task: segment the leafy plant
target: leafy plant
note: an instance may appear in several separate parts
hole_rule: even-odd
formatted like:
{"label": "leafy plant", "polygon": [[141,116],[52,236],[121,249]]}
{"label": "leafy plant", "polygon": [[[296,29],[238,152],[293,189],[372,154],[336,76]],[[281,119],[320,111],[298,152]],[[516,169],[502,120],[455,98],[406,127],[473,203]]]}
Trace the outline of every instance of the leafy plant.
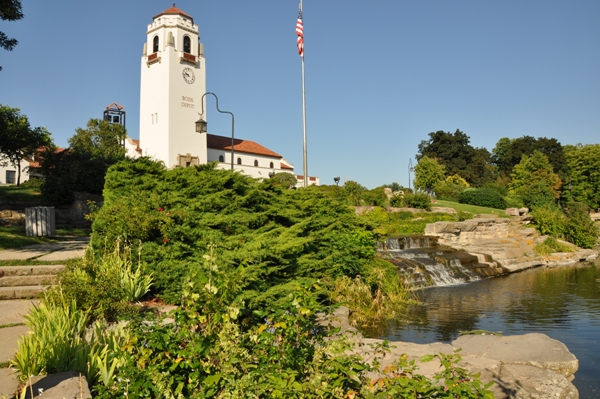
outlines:
{"label": "leafy plant", "polygon": [[538,231],[543,235],[549,235],[553,237],[562,237],[566,220],[564,214],[558,206],[547,204],[547,205],[536,208],[532,210],[531,215],[533,219],[533,222]]}
{"label": "leafy plant", "polygon": [[506,204],[501,194],[493,188],[482,188],[478,189],[472,188],[468,188],[461,192],[458,197],[458,202],[460,203],[480,206],[489,207],[497,209],[506,209]]}
{"label": "leafy plant", "polygon": [[410,207],[419,209],[430,210],[431,208],[431,199],[428,194],[421,193],[417,193],[412,195],[405,195],[404,202]]}

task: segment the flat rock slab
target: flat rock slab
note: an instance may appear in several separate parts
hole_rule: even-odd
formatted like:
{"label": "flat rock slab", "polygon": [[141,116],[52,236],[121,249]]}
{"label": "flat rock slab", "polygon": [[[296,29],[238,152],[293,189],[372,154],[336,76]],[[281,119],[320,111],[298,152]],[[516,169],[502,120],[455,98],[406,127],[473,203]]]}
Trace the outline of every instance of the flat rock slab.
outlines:
{"label": "flat rock slab", "polygon": [[17,347],[17,343],[22,335],[28,333],[29,327],[23,325],[11,327],[0,328],[0,343],[2,343],[0,346],[0,362],[5,362],[13,358],[14,358]]}
{"label": "flat rock slab", "polygon": [[15,397],[16,392],[20,384],[16,377],[16,374],[14,374],[14,370],[6,368],[2,368],[4,369],[0,369],[0,397],[6,397],[7,399],[11,399]]}
{"label": "flat rock slab", "polygon": [[24,317],[35,304],[40,302],[37,300],[0,300],[0,326],[21,323],[25,321]]}
{"label": "flat rock slab", "polygon": [[564,344],[543,334],[535,333],[521,335],[501,337],[480,335],[461,336],[451,344],[462,349],[462,353],[500,361],[504,364],[513,364],[528,365],[557,372],[567,376],[573,375],[578,370],[578,360],[568,349]]}
{"label": "flat rock slab", "polygon": [[[69,371],[67,372],[55,373],[40,377],[36,377],[32,378],[34,398],[51,399],[79,398],[88,399],[92,398],[88,385],[86,377],[78,372]],[[28,388],[26,398],[31,399]]]}

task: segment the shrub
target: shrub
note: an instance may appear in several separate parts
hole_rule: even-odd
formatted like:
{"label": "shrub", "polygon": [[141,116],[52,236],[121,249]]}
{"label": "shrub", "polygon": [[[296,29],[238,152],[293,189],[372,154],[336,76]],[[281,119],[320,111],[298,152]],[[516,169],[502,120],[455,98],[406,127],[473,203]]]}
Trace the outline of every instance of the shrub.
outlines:
{"label": "shrub", "polygon": [[272,178],[273,183],[283,188],[290,189],[295,188],[297,181],[296,177],[293,174],[285,172],[280,172],[275,174]]}
{"label": "shrub", "polygon": [[130,303],[140,298],[147,293],[150,288],[153,279],[151,274],[144,271],[140,261],[134,266],[131,256],[131,248],[127,247],[121,251],[117,243],[117,248],[112,252],[107,252],[96,257],[93,252],[88,250],[82,259],[71,263],[67,266],[66,271],[61,274],[59,286],[48,290],[46,297],[47,303],[60,303],[66,300],[76,302],[79,309],[90,309],[92,319],[103,319],[111,321],[115,321],[121,313],[126,310]]}
{"label": "shrub", "polygon": [[420,209],[431,210],[431,199],[428,194],[421,193],[417,193],[412,195],[405,195],[404,200],[406,204],[410,207]]}
{"label": "shrub", "polygon": [[459,195],[465,188],[464,186],[458,185],[452,183],[447,181],[444,181],[437,184],[434,188],[434,190],[438,199],[443,200],[453,201],[457,201]]}
{"label": "shrub", "polygon": [[599,231],[595,224],[591,219],[589,215],[589,209],[586,204],[579,202],[569,202],[565,208],[566,220],[564,231],[566,239],[570,242],[582,248],[592,248],[598,240]]}
{"label": "shrub", "polygon": [[520,188],[518,192],[523,201],[523,204],[530,209],[543,206],[555,204],[555,192],[545,184],[541,182],[537,182],[530,185],[526,186]]}
{"label": "shrub", "polygon": [[390,206],[395,207],[404,207],[405,205],[404,195],[400,194],[394,194],[390,199]]}
{"label": "shrub", "polygon": [[520,208],[524,207],[523,199],[519,196],[515,195],[507,195],[503,197],[505,201],[507,209],[508,208]]}
{"label": "shrub", "polygon": [[540,254],[544,255],[548,255],[552,253],[563,252],[572,252],[575,250],[572,246],[559,241],[553,237],[547,237],[544,242],[536,245],[535,250]]}
{"label": "shrub", "polygon": [[[181,301],[181,285],[190,269],[201,262],[209,244],[219,243],[217,250],[223,261],[223,267],[233,271],[242,264],[246,271],[243,281],[245,285],[247,304],[252,307],[271,299],[276,292],[286,296],[286,291],[277,289],[296,279],[359,274],[366,261],[365,254],[373,253],[374,242],[370,225],[359,219],[345,201],[337,197],[337,191],[314,187],[298,190],[289,190],[273,185],[271,178],[261,181],[227,170],[218,170],[212,165],[167,170],[161,165],[144,158],[137,160],[126,160],[110,168],[106,178],[103,207],[94,214],[92,241],[97,252],[102,253],[104,243],[110,247],[120,237],[142,245],[142,261],[154,275],[152,292],[171,304]],[[357,240],[357,236],[371,238]]]}
{"label": "shrub", "polygon": [[560,208],[554,205],[547,204],[543,206],[532,209],[531,215],[533,219],[533,223],[539,232],[543,235],[549,235],[553,237],[562,237],[565,229],[565,218],[563,213]]}
{"label": "shrub", "polygon": [[506,204],[501,194],[494,189],[488,188],[481,188],[479,189],[469,188],[462,191],[458,197],[458,203],[494,208],[497,209],[506,209]]}
{"label": "shrub", "polygon": [[383,207],[387,205],[389,201],[386,193],[385,192],[384,187],[379,187],[372,190],[364,191],[362,195],[363,200],[366,205]]}

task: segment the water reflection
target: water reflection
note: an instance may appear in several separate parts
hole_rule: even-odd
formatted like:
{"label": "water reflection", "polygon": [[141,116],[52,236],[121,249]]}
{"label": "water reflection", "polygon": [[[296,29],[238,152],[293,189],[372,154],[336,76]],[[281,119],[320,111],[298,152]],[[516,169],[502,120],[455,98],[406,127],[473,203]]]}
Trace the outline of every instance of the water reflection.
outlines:
{"label": "water reflection", "polygon": [[419,343],[450,342],[459,336],[461,330],[478,330],[501,331],[505,336],[535,332],[544,333],[566,344],[581,362],[574,383],[580,391],[580,398],[595,398],[600,397],[600,304],[600,267],[596,265],[579,264],[573,267],[550,269],[540,268],[457,286],[431,288],[419,292],[418,296],[423,304],[412,308],[409,314],[409,322],[398,320],[391,323],[384,332],[373,332],[377,337]]}

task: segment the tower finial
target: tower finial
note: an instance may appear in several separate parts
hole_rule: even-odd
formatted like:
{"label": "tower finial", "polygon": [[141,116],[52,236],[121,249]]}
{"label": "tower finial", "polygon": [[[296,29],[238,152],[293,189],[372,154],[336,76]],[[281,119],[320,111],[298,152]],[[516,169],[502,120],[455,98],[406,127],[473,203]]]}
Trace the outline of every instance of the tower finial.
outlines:
{"label": "tower finial", "polygon": [[176,7],[176,3],[173,3],[173,7],[175,8]]}

